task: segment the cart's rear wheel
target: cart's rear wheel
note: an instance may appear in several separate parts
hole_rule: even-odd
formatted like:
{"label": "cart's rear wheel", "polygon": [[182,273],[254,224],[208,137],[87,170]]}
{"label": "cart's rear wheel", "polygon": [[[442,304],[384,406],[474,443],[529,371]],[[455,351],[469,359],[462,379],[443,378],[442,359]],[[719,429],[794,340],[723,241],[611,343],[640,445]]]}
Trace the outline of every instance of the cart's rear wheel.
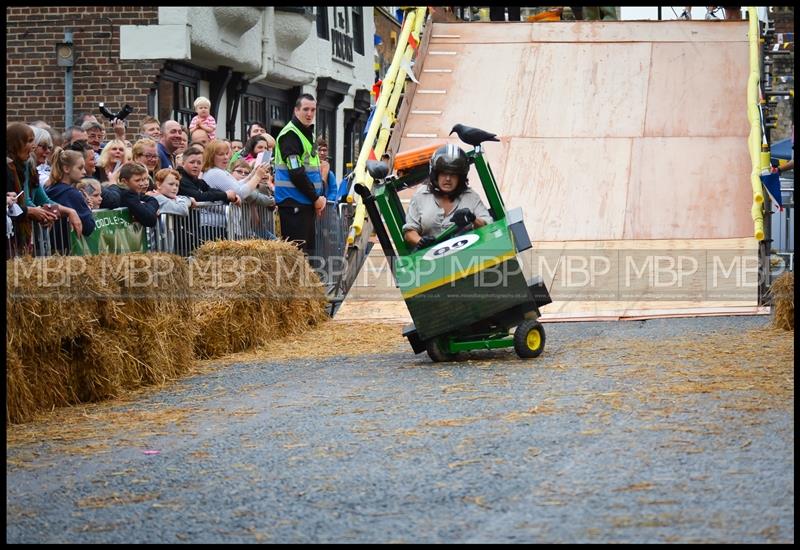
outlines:
{"label": "cart's rear wheel", "polygon": [[543,326],[538,321],[532,320],[525,320],[517,328],[514,334],[514,347],[518,356],[522,358],[534,358],[540,355],[544,349],[545,341],[545,332]]}
{"label": "cart's rear wheel", "polygon": [[447,362],[455,360],[457,358],[457,354],[446,351],[443,342],[440,338],[435,338],[426,342],[426,351],[433,362]]}

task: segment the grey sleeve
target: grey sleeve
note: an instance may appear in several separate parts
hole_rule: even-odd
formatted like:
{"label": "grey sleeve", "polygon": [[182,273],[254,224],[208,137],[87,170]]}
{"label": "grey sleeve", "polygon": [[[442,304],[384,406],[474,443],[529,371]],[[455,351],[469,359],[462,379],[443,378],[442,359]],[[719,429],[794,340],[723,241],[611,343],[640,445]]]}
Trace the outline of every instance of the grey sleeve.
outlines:
{"label": "grey sleeve", "polygon": [[414,230],[421,235],[422,234],[421,219],[421,210],[418,205],[418,202],[415,195],[410,202],[408,210],[406,214],[406,223],[402,226],[403,233],[409,230]]}
{"label": "grey sleeve", "polygon": [[473,212],[477,218],[481,218],[488,224],[492,223],[493,219],[491,215],[486,207],[478,196]]}
{"label": "grey sleeve", "polygon": [[182,216],[189,216],[189,208],[190,202],[187,197],[177,196],[175,200],[171,200],[161,196],[156,197],[159,203],[159,208],[158,213],[160,214],[164,213]]}
{"label": "grey sleeve", "polygon": [[250,203],[258,205],[258,206],[271,207],[275,205],[275,201],[273,196],[256,190],[247,197],[244,203]]}

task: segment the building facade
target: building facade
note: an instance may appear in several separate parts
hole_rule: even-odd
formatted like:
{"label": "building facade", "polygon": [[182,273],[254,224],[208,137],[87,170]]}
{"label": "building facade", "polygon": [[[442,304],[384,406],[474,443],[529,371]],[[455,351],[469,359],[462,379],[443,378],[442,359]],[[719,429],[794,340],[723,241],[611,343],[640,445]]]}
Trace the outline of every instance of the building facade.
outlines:
{"label": "building facade", "polygon": [[[294,102],[300,93],[310,93],[318,99],[317,135],[327,138],[332,164],[338,176],[360,151],[362,131],[370,110],[370,92],[374,79],[374,23],[372,7],[141,7],[91,6],[83,7],[7,7],[7,120],[28,122],[41,118],[60,131],[66,126],[65,107],[70,102],[74,118],[83,111],[98,114],[98,102],[104,102],[114,112],[127,103],[135,109],[129,120],[129,137],[133,137],[145,116],[152,115],[163,121],[172,118],[187,126],[194,113],[193,100],[200,95],[210,98],[218,137],[243,138],[247,124],[258,120],[275,136],[291,118]],[[64,45],[67,32],[71,32],[74,64],[64,68],[58,61],[59,44]],[[64,90],[69,70],[72,82],[71,96]]]}

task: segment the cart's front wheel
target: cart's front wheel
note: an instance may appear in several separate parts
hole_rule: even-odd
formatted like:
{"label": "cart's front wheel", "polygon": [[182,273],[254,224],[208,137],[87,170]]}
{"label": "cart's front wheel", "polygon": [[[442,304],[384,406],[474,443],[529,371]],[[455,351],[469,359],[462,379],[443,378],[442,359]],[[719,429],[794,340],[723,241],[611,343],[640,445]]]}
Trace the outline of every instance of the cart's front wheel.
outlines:
{"label": "cart's front wheel", "polygon": [[426,351],[433,362],[446,362],[455,360],[457,358],[457,354],[446,351],[444,344],[440,338],[435,338],[428,341],[426,345]]}
{"label": "cart's front wheel", "polygon": [[518,356],[522,358],[534,358],[540,355],[544,349],[545,341],[545,332],[542,324],[534,320],[525,320],[517,328],[514,334],[514,347]]}

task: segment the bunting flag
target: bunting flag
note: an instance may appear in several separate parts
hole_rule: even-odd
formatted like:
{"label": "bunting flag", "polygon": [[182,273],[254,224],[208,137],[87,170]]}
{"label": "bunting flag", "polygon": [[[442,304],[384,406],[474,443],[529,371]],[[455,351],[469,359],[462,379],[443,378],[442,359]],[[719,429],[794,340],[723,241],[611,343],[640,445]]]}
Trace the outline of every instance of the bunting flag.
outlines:
{"label": "bunting flag", "polygon": [[362,133],[362,137],[366,137],[375,111],[374,105],[371,109],[369,116],[364,126],[364,128]]}
{"label": "bunting flag", "polygon": [[415,51],[418,49],[419,45],[419,41],[417,39],[416,40],[412,34],[409,34],[408,42]]}
{"label": "bunting flag", "polygon": [[374,149],[370,148],[369,153],[368,160],[377,160],[377,158],[375,154]]}
{"label": "bunting flag", "polygon": [[419,82],[416,78],[413,72],[412,67],[414,63],[413,61],[406,59],[402,59],[401,66],[405,71],[408,76],[414,83],[419,84]]}
{"label": "bunting flag", "polygon": [[783,211],[782,197],[779,174],[775,170],[774,172],[767,169],[762,172],[760,178],[764,186],[773,200],[779,207],[779,211]]}
{"label": "bunting flag", "polygon": [[372,93],[375,97],[375,103],[377,103],[380,93],[382,84],[382,80],[378,80],[373,84],[372,89]]}

